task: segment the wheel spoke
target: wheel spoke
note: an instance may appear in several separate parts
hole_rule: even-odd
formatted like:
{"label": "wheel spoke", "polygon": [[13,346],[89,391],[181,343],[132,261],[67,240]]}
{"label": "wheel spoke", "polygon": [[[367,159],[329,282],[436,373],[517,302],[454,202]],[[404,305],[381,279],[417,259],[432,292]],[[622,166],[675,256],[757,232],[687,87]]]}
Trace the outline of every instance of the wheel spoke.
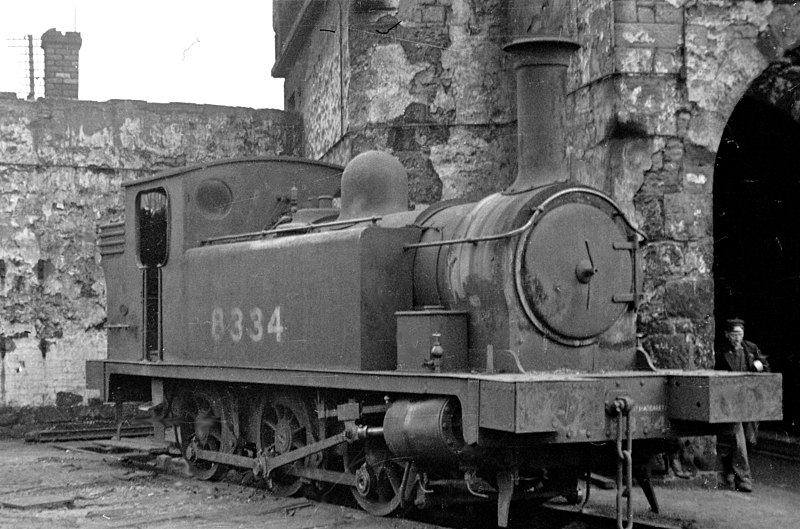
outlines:
{"label": "wheel spoke", "polygon": [[[179,420],[176,430],[176,436],[185,455],[190,443],[196,443],[201,450],[229,453],[233,453],[236,445],[232,439],[228,440],[228,435],[232,436],[234,432],[226,428],[231,417],[226,416],[222,398],[212,387],[207,389],[185,389],[171,400],[174,404],[174,414]],[[194,474],[198,479],[206,480],[219,478],[227,469],[225,465],[203,460],[188,461]]]}
{"label": "wheel spoke", "polygon": [[359,474],[359,470],[365,462],[368,468],[369,476],[361,476],[370,480],[366,493],[360,492],[357,487],[352,487],[353,496],[359,505],[366,511],[375,516],[387,516],[407,507],[403,500],[404,478],[409,471],[408,480],[416,479],[411,475],[413,471],[410,463],[398,463],[391,459],[391,455],[385,445],[374,442],[366,442],[348,446],[349,450],[345,454],[345,469],[351,473]]}
{"label": "wheel spoke", "polygon": [[[309,412],[299,396],[292,394],[281,394],[270,397],[263,396],[258,406],[253,409],[255,413],[250,422],[259,430],[255,434],[257,448],[264,451],[268,457],[275,457],[282,453],[301,448],[309,442],[314,442],[314,427]],[[315,467],[319,465],[321,458],[306,458],[293,462],[275,470],[271,475],[271,492],[278,496],[289,496],[298,492],[303,485],[304,479],[289,474],[290,468]]]}
{"label": "wheel spoke", "polygon": [[266,424],[271,430],[276,431],[277,431],[278,427],[276,423],[273,422],[266,419],[265,418],[262,422],[262,424]]}
{"label": "wheel spoke", "polygon": [[400,488],[402,484],[402,478],[398,478],[393,470],[394,468],[393,463],[390,467],[387,463],[384,468],[384,471],[388,479],[387,479],[395,495],[400,494]]}

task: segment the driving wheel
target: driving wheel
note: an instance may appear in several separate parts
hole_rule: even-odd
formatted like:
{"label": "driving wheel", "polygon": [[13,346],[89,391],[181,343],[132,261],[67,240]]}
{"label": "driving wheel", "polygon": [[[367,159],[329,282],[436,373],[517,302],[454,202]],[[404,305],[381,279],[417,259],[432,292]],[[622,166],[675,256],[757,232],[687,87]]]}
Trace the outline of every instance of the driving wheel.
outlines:
{"label": "driving wheel", "polygon": [[344,465],[347,472],[355,475],[356,484],[351,489],[354,499],[366,511],[375,516],[386,516],[404,511],[408,504],[408,499],[416,479],[412,462],[395,459],[383,442],[369,440],[348,445],[345,452]]}
{"label": "driving wheel", "polygon": [[226,415],[221,394],[213,389],[187,389],[179,392],[172,404],[173,415],[176,419],[176,435],[182,453],[187,461],[194,476],[202,480],[218,479],[226,473],[227,467],[218,463],[197,459],[196,454],[197,449],[227,453],[233,453],[236,447],[235,437],[230,427],[232,421]]}
{"label": "driving wheel", "polygon": [[[251,427],[256,434],[256,444],[259,453],[265,454],[268,458],[277,456],[316,442],[317,438],[309,410],[297,394],[289,393],[261,397],[255,407],[251,421]],[[319,467],[322,457],[322,453],[316,453],[274,470],[267,481],[269,490],[277,496],[290,496],[298,492],[304,484],[304,478],[290,474],[290,470],[305,467],[314,468]]]}

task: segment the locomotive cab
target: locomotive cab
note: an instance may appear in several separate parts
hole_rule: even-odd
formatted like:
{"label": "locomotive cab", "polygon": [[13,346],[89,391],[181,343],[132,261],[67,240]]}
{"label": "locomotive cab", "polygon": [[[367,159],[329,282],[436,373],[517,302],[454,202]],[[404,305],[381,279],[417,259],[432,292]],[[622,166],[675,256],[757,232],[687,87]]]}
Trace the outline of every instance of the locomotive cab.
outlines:
{"label": "locomotive cab", "polygon": [[185,348],[185,334],[163,331],[183,326],[186,252],[201,245],[203,240],[263,230],[291,212],[296,205],[322,195],[333,195],[338,192],[341,167],[291,158],[262,157],[228,160],[173,170],[125,184],[125,216],[129,221],[102,225],[99,231],[99,246],[107,284],[107,322],[109,359],[154,362],[161,361]]}

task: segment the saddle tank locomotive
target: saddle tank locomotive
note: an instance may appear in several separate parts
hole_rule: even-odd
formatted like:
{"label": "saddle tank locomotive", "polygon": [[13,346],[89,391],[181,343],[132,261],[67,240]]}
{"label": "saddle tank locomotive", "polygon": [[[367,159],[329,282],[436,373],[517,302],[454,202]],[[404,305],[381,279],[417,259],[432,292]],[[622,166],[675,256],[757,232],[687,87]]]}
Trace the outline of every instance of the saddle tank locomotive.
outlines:
{"label": "saddle tank locomotive", "polygon": [[[252,158],[220,161],[175,170],[125,184],[126,222],[101,226],[99,242],[108,290],[108,360],[87,363],[87,379],[108,401],[146,400],[157,417],[157,435],[170,427],[198,478],[214,479],[231,467],[251,469],[277,495],[290,495],[331,483],[349,486],[357,503],[372,514],[385,515],[448,501],[497,501],[498,526],[506,526],[511,500],[541,501],[559,494],[577,501],[577,478],[586,471],[617,471],[619,525],[632,514],[620,495],[636,476],[656,508],[645,462],[677,436],[715,434],[734,422],[781,419],[780,374],[656,370],[636,341],[636,310],[641,294],[639,247],[644,238],[609,197],[596,189],[571,183],[564,162],[563,102],[566,66],[575,45],[563,39],[526,39],[506,47],[516,57],[519,141],[518,177],[512,185],[477,202],[444,201],[419,211],[408,211],[407,174],[397,158],[370,151],[354,158],[346,167],[290,158]],[[341,189],[340,208],[332,205]]]}

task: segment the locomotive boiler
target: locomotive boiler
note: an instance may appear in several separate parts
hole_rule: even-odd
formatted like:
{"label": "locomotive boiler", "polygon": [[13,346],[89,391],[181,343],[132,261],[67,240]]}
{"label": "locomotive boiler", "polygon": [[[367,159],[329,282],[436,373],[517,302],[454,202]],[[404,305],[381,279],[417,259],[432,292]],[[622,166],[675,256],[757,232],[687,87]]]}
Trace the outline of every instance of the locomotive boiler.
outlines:
{"label": "locomotive boiler", "polygon": [[519,158],[517,179],[506,189],[475,202],[447,201],[409,212],[407,174],[397,158],[378,152],[361,153],[344,168],[300,159],[263,157],[220,161],[175,170],[125,184],[126,221],[101,227],[99,245],[108,284],[108,360],[87,363],[87,379],[108,400],[148,400],[158,420],[158,435],[170,427],[198,478],[213,479],[232,467],[251,469],[275,494],[289,495],[333,483],[348,486],[361,507],[378,516],[452,500],[496,500],[499,526],[506,526],[512,500],[540,501],[560,494],[575,499],[578,475],[607,468],[617,472],[618,495],[637,477],[654,505],[645,464],[670,438],[717,433],[733,422],[781,419],[780,374],[656,370],[636,341],[635,317],[642,290],[638,248],[644,238],[613,200],[598,190],[570,182],[564,161],[563,99],[565,70],[574,45],[563,39],[526,39],[506,47],[517,59]]}

